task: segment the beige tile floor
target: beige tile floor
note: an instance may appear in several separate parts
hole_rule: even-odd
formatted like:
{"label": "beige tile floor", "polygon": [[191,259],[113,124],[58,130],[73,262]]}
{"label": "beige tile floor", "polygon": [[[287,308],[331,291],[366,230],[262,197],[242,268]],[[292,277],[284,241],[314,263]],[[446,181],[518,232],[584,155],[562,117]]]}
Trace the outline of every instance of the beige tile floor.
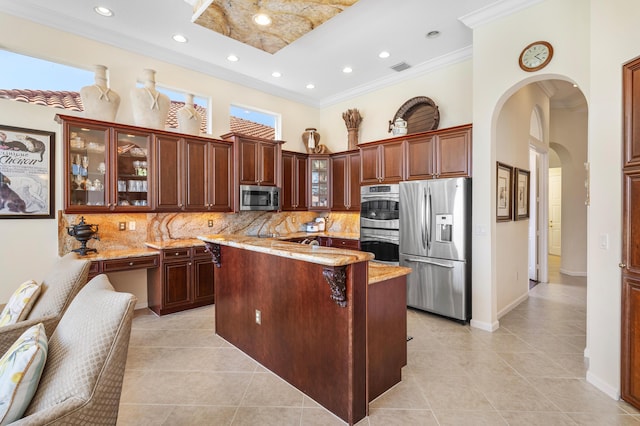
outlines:
{"label": "beige tile floor", "polygon": [[[415,310],[408,311],[408,330],[413,339],[408,344],[408,364],[403,370],[403,381],[371,403],[369,416],[357,424],[364,425],[640,425],[640,412],[624,402],[612,400],[585,381],[586,364],[584,360],[586,279],[558,274],[558,259],[551,257],[550,284],[538,284],[530,293],[530,298],[501,319],[499,331],[488,333]],[[345,423],[214,334],[214,306],[158,318],[147,311],[138,312],[134,320],[118,425],[340,425]]]}

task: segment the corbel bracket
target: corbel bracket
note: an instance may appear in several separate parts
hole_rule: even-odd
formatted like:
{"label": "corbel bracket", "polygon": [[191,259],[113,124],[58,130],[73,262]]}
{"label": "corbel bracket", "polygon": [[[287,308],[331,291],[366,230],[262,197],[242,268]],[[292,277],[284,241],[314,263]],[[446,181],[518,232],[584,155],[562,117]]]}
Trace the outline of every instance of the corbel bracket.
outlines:
{"label": "corbel bracket", "polygon": [[339,267],[328,267],[323,269],[323,275],[329,285],[331,290],[331,294],[330,296],[333,301],[341,307],[346,307],[347,303],[346,298],[346,266]]}

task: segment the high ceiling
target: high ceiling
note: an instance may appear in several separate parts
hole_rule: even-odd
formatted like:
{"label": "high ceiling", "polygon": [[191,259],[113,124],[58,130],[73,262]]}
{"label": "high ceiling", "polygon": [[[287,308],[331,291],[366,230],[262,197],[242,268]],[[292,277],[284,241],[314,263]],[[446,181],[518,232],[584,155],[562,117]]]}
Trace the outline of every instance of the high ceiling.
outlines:
{"label": "high ceiling", "polygon": [[[314,106],[325,106],[447,64],[471,57],[472,31],[459,18],[469,15],[486,19],[510,13],[540,0],[359,0],[349,7],[351,0],[331,0],[326,3],[345,4],[344,10],[273,54],[241,42],[192,22],[194,11],[203,0],[71,0],[0,0],[0,11],[192,69],[220,78]],[[114,12],[112,17],[99,16],[93,9],[99,5],[109,7]],[[273,6],[278,2],[283,7],[295,0],[260,0],[261,4]],[[187,43],[178,43],[171,38],[178,33],[189,39]],[[399,72],[392,69],[403,63],[410,67]],[[378,56],[381,51],[389,51],[389,58],[383,59]],[[440,31],[437,37],[426,37],[430,31]],[[233,63],[226,58],[233,54],[239,59]],[[344,67],[351,67],[352,73],[343,72]],[[161,84],[163,76],[159,73],[156,78]],[[275,72],[281,73],[280,77],[271,76]]]}

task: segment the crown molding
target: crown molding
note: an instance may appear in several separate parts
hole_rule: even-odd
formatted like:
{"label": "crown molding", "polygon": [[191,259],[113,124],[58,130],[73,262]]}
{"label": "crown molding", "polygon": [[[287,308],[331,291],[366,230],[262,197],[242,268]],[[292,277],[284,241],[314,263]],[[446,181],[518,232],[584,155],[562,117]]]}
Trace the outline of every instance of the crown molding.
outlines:
{"label": "crown molding", "polygon": [[479,27],[498,19],[512,14],[523,9],[525,9],[545,0],[501,0],[477,10],[473,12],[458,18],[463,24],[472,29]]}

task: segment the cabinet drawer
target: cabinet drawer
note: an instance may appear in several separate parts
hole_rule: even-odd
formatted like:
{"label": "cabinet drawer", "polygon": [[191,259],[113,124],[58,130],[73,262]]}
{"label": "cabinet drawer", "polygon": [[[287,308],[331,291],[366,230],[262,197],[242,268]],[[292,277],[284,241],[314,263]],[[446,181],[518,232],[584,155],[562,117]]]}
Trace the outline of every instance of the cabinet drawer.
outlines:
{"label": "cabinet drawer", "polygon": [[191,247],[183,247],[185,248],[167,249],[162,251],[163,260],[169,261],[170,260],[175,260],[186,259],[190,257],[191,253]]}
{"label": "cabinet drawer", "polygon": [[102,271],[102,262],[100,261],[94,261],[90,263],[89,274],[89,278],[91,278],[101,273]]}
{"label": "cabinet drawer", "polygon": [[207,251],[205,246],[197,246],[193,247],[193,253],[194,257],[211,257],[211,254]]}
{"label": "cabinet drawer", "polygon": [[154,256],[147,256],[124,258],[120,259],[106,260],[102,262],[102,269],[103,273],[136,269],[141,269],[154,268],[158,266],[158,256],[152,255]]}
{"label": "cabinet drawer", "polygon": [[337,238],[332,238],[331,241],[331,246],[334,247],[343,248],[347,249],[358,250],[360,249],[360,245],[358,240],[343,239]]}

